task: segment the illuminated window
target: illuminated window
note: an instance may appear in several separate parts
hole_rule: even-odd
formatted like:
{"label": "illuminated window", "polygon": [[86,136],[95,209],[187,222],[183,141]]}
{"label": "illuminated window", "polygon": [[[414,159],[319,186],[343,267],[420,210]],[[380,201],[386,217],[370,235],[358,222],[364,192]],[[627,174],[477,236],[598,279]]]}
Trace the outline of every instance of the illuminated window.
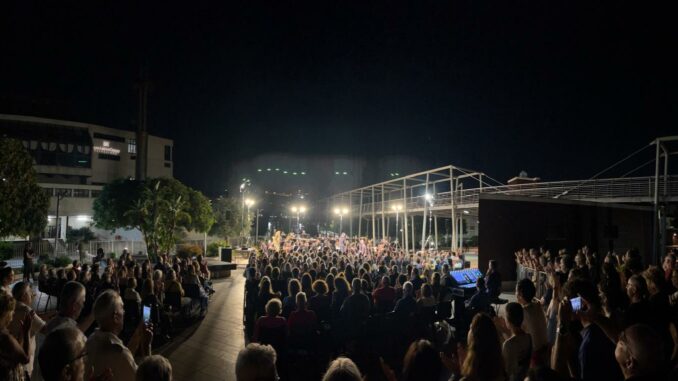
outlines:
{"label": "illuminated window", "polygon": [[135,154],[137,153],[136,146],[136,139],[129,139],[128,142],[128,153]]}

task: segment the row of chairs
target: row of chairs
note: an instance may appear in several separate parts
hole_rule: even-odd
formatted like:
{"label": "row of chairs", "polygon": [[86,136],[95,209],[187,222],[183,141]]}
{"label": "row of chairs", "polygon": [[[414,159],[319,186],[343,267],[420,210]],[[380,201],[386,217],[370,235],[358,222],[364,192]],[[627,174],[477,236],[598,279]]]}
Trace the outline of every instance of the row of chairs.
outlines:
{"label": "row of chairs", "polygon": [[39,295],[37,305],[39,306],[43,295],[47,295],[47,301],[46,301],[43,313],[47,311],[50,302],[53,297],[56,301],[58,308],[58,300],[62,289],[66,282],[62,281],[58,279],[51,278],[49,279],[38,279],[38,287]]}

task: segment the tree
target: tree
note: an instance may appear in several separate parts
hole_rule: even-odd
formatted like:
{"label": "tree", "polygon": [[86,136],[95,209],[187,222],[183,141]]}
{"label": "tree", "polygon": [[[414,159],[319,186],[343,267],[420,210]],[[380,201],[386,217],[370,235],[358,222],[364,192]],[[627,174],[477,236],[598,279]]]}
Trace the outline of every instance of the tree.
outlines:
{"label": "tree", "polygon": [[246,236],[250,233],[252,221],[252,216],[245,216],[244,229],[242,225],[242,211],[241,200],[238,198],[229,198],[219,197],[212,205],[215,221],[210,231],[210,235],[216,235],[227,239],[231,237]]}
{"label": "tree", "polygon": [[118,179],[106,185],[93,203],[93,218],[96,227],[108,230],[113,230],[117,228],[132,228],[137,227],[138,223],[133,217],[127,213],[131,206],[136,204],[140,199],[143,188],[143,184],[138,181],[123,179]]}
{"label": "tree", "polygon": [[106,186],[95,202],[93,218],[97,227],[108,229],[123,228],[138,228],[143,234],[150,255],[155,255],[160,250],[168,252],[173,248],[179,234],[184,230],[190,230],[202,232],[209,230],[214,220],[208,199],[199,192],[188,187],[177,180],[165,178],[156,178],[142,182],[127,180],[119,180]]}
{"label": "tree", "polygon": [[83,246],[83,244],[91,241],[95,239],[96,237],[89,227],[84,227],[77,229],[73,229],[68,226],[66,236],[66,241],[69,243],[76,243],[77,245],[81,263],[85,261]]}
{"label": "tree", "polygon": [[44,229],[47,223],[47,214],[50,201],[46,191],[38,186],[32,158],[20,142],[16,140],[0,137],[0,237],[15,235],[23,236],[40,234]]}

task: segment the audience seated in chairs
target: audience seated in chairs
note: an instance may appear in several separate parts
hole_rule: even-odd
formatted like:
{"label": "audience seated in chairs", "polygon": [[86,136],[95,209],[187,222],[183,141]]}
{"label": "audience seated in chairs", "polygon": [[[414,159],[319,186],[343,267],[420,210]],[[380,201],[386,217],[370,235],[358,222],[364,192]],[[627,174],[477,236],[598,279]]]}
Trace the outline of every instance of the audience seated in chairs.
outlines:
{"label": "audience seated in chairs", "polygon": [[476,292],[466,303],[466,307],[471,316],[479,312],[489,312],[490,306],[490,297],[485,286],[485,281],[483,278],[479,278],[476,283]]}
{"label": "audience seated in chairs", "polygon": [[389,276],[382,276],[380,286],[372,292],[373,303],[377,312],[383,314],[392,311],[394,306],[396,294],[395,289],[390,285],[391,283]]}
{"label": "audience seated in chairs", "polygon": [[324,280],[318,279],[313,284],[313,290],[315,294],[311,297],[308,303],[308,308],[315,313],[319,321],[330,321],[331,317],[331,302],[330,297],[328,294],[328,285]]}
{"label": "audience seated in chairs", "polygon": [[137,367],[135,356],[138,351],[141,356],[150,356],[150,344],[153,336],[152,327],[144,325],[143,320],[139,325],[127,346],[118,337],[123,328],[124,314],[123,302],[118,293],[112,290],[106,290],[97,297],[94,306],[94,314],[99,327],[87,340],[86,345],[87,356],[86,365],[94,369],[95,374],[99,374],[109,369],[113,370],[112,380],[131,380],[135,378]]}
{"label": "audience seated in chairs", "polygon": [[287,320],[288,328],[291,339],[297,343],[311,339],[317,330],[318,326],[318,322],[316,314],[311,310],[307,310],[307,298],[305,292],[299,292],[296,296],[296,304],[297,306],[296,310],[291,313],[289,319]]}
{"label": "audience seated in chairs", "polygon": [[397,301],[393,311],[393,313],[402,317],[413,316],[417,311],[417,303],[414,297],[414,290],[412,282],[406,281],[403,286],[403,297]]}
{"label": "audience seated in chairs", "polygon": [[270,299],[266,306],[266,316],[263,316],[257,319],[252,340],[259,343],[272,345],[278,353],[284,352],[287,340],[287,322],[285,318],[278,315],[281,313],[281,302],[277,299]]}

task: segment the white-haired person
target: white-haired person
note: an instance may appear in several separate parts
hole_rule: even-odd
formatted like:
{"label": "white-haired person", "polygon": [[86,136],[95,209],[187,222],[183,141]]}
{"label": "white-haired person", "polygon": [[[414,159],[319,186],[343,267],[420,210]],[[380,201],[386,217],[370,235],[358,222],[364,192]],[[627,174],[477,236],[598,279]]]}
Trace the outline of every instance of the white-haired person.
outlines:
{"label": "white-haired person", "polygon": [[362,379],[361,373],[354,362],[348,358],[344,357],[339,357],[331,362],[329,367],[323,376],[322,381],[361,381]]}
{"label": "white-haired person", "polygon": [[134,355],[138,352],[140,356],[150,355],[150,345],[153,335],[151,327],[147,327],[142,320],[126,347],[118,336],[123,329],[124,315],[123,301],[118,293],[113,290],[106,290],[97,297],[93,307],[94,315],[99,327],[87,340],[86,347],[88,368],[93,367],[95,374],[99,374],[110,368],[113,374],[111,380],[133,380],[136,376],[137,366]]}
{"label": "white-haired person", "polygon": [[91,369],[86,376],[85,359],[87,355],[85,349],[85,339],[81,332],[76,327],[70,326],[64,326],[53,331],[46,336],[37,360],[43,372],[43,377],[45,381],[84,381],[109,380],[111,375],[110,370],[98,375],[90,375]]}
{"label": "white-haired person", "polygon": [[153,355],[145,358],[138,366],[136,374],[136,381],[172,381],[172,367],[167,358],[159,355]]}
{"label": "white-haired person", "polygon": [[243,349],[239,353],[237,357],[235,369],[236,377],[236,381],[276,381],[279,379],[276,367],[276,351],[269,345],[263,345],[255,343],[250,343]]}
{"label": "white-haired person", "polygon": [[20,337],[23,331],[23,323],[29,315],[32,320],[31,329],[29,333],[29,350],[28,354],[30,359],[28,363],[23,366],[29,376],[33,371],[34,358],[36,346],[36,334],[41,331],[45,325],[45,321],[35,314],[31,307],[34,294],[31,284],[26,281],[22,281],[15,284],[12,290],[12,294],[16,301],[16,305],[14,311],[14,317],[8,328],[11,333],[16,337]]}

